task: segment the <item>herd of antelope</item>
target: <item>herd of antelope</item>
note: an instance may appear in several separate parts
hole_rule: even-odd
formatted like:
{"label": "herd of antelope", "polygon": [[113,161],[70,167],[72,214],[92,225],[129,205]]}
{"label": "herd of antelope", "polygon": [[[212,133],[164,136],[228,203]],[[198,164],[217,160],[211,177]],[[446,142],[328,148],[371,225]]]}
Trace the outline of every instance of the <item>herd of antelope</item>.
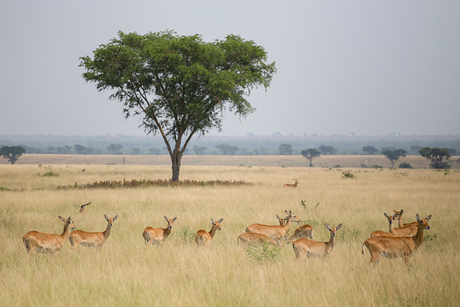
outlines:
{"label": "herd of antelope", "polygon": [[[243,233],[237,237],[237,244],[243,246],[250,244],[268,244],[283,247],[283,240],[292,245],[297,262],[307,257],[319,257],[323,260],[330,254],[334,247],[336,232],[342,227],[341,223],[334,227],[324,224],[325,228],[330,231],[330,239],[326,242],[315,241],[313,234],[313,227],[309,225],[304,225],[297,228],[292,236],[288,235],[293,222],[302,222],[299,218],[290,211],[284,210],[287,215],[284,219],[276,215],[280,225],[250,224]],[[403,209],[399,211],[394,210],[394,215],[383,214],[389,220],[389,232],[375,231],[370,234],[370,238],[364,241],[361,249],[364,256],[364,246],[369,250],[371,257],[369,264],[376,265],[381,256],[389,258],[402,258],[405,264],[409,264],[409,258],[420,246],[423,241],[424,230],[430,228],[427,221],[431,219],[431,214],[423,220],[416,214],[416,222],[406,224],[402,222]],[[32,255],[37,252],[50,254],[56,256],[68,239],[71,244],[71,252],[75,252],[79,246],[94,247],[99,252],[109,236],[114,222],[119,215],[109,218],[104,214],[107,224],[106,230],[102,232],[88,232],[80,230],[73,230],[76,228],[71,218],[65,219],[59,216],[64,223],[64,230],[62,234],[48,234],[35,231],[30,231],[22,237],[28,254]],[[152,244],[162,245],[165,239],[170,235],[173,224],[177,218],[169,219],[164,215],[167,224],[166,228],[146,227],[142,234],[146,247]],[[198,230],[195,237],[195,241],[198,247],[209,248],[216,231],[221,229],[222,218],[216,221],[211,218],[211,231]],[[79,213],[86,213],[85,208],[89,203],[81,206]],[[393,222],[397,219],[399,228],[395,228]]]}

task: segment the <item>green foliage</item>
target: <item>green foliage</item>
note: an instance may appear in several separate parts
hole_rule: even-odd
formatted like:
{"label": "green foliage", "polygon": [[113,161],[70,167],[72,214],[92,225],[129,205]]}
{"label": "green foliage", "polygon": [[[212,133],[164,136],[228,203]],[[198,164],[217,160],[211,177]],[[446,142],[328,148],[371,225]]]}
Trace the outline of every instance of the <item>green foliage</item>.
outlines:
{"label": "green foliage", "polygon": [[450,166],[447,162],[443,162],[444,159],[448,160],[451,156],[447,148],[442,148],[442,149],[437,147],[433,148],[429,147],[425,147],[420,149],[419,153],[424,157],[427,159],[431,160],[430,167],[434,169],[443,169],[450,168]]}
{"label": "green foliage", "polygon": [[399,167],[400,168],[406,169],[410,169],[414,168],[409,164],[404,162],[400,164]]}
{"label": "green foliage", "polygon": [[332,155],[336,153],[337,151],[337,149],[332,146],[322,145],[321,144],[318,148],[321,152],[322,154],[327,155]]}
{"label": "green foliage", "polygon": [[383,169],[383,166],[377,165],[373,165],[372,168],[379,169]]}
{"label": "green foliage", "polygon": [[363,147],[362,148],[363,152],[364,152],[370,155],[374,155],[374,154],[378,153],[377,147],[376,149],[375,146],[365,146]]}
{"label": "green foliage", "polygon": [[[49,171],[45,173],[41,176],[48,177],[56,177],[60,175],[51,171]],[[40,176],[40,172],[38,175]]]}
{"label": "green foliage", "polygon": [[394,163],[401,157],[406,157],[407,153],[404,149],[397,149],[395,150],[387,149],[382,151],[382,154],[386,156],[390,161],[392,165],[392,169],[394,167]]}
{"label": "green foliage", "polygon": [[239,150],[239,148],[238,147],[224,144],[220,144],[215,146],[218,149],[224,154],[222,155],[235,155]]}
{"label": "green foliage", "polygon": [[300,152],[302,156],[306,157],[310,162],[310,167],[313,167],[312,160],[313,158],[318,157],[321,155],[321,151],[315,148],[309,148],[311,149],[303,150]]}
{"label": "green foliage", "polygon": [[355,175],[349,171],[346,171],[342,172],[342,178],[355,178]]}
{"label": "green foliage", "polygon": [[252,261],[262,264],[270,264],[275,262],[279,260],[281,248],[265,243],[261,245],[248,244],[245,248],[248,255]]}
{"label": "green foliage", "polygon": [[247,41],[236,35],[229,35],[223,40],[205,43],[200,35],[180,36],[173,31],[158,32],[141,35],[134,33],[126,34],[120,31],[117,38],[112,39],[108,44],[99,46],[93,53],[93,58],[88,56],[80,58],[80,66],[84,68],[83,78],[88,82],[94,82],[98,91],[113,90],[109,98],[123,103],[123,111],[126,118],[133,115],[141,117],[141,125],[148,134],[160,134],[171,157],[173,172],[172,180],[178,180],[181,159],[190,140],[194,134],[204,135],[212,129],[220,130],[222,126],[223,113],[228,110],[239,116],[244,117],[255,110],[246,99],[254,88],[261,85],[268,88],[276,71],[275,63],[267,63],[267,54],[263,47],[257,45],[252,41]]}
{"label": "green foliage", "polygon": [[21,155],[25,153],[26,151],[23,147],[17,146],[3,146],[0,150],[0,154],[3,158],[8,159],[8,162],[12,163],[10,164],[15,164],[15,163]]}
{"label": "green foliage", "polygon": [[179,232],[179,235],[182,241],[186,243],[193,243],[195,239],[195,232],[194,232],[187,226],[183,227],[182,227]]}

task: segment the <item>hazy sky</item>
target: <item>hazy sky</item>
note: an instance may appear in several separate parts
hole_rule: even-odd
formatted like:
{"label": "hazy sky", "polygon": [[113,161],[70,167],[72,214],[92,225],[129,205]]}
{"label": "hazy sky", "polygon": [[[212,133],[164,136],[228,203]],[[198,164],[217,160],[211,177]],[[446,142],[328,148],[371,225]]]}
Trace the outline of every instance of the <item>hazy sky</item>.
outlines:
{"label": "hazy sky", "polygon": [[109,92],[99,93],[93,83],[84,83],[79,57],[90,55],[99,45],[108,43],[120,31],[142,34],[170,29],[181,35],[201,34],[206,41],[222,40],[229,34],[236,34],[265,48],[270,62],[276,62],[278,71],[266,93],[261,87],[248,98],[257,111],[241,121],[233,114],[226,114],[221,135],[271,135],[275,133],[300,135],[323,134],[386,135],[393,132],[408,135],[458,134],[460,130],[460,1],[277,1],[273,0],[255,1],[193,1],[189,0],[111,1],[14,1],[0,0],[0,134],[107,135],[144,135],[137,118],[124,119],[119,102],[108,100]]}

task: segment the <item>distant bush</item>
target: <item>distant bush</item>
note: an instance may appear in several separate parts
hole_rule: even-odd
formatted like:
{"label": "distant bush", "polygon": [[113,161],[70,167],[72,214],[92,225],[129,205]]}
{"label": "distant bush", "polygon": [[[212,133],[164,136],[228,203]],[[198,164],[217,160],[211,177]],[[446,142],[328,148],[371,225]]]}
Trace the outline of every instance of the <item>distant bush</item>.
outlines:
{"label": "distant bush", "polygon": [[414,168],[409,164],[404,162],[400,164],[399,167],[400,168],[406,169],[410,169]]}
{"label": "distant bush", "polygon": [[185,242],[186,243],[192,243],[194,242],[195,234],[188,226],[184,226],[179,232],[181,240]]}
{"label": "distant bush", "polygon": [[355,178],[354,174],[348,171],[344,171],[343,173],[342,171],[342,178]]}
{"label": "distant bush", "polygon": [[[51,171],[49,171],[45,173],[41,176],[49,177],[58,176],[60,175]],[[40,172],[38,175],[40,176]]]}
{"label": "distant bush", "polygon": [[379,169],[383,169],[383,167],[378,165],[373,165],[372,168]]}
{"label": "distant bush", "polygon": [[245,249],[249,257],[255,262],[257,262],[263,264],[268,264],[273,263],[279,259],[279,255],[281,250],[281,248],[264,243],[264,244],[260,246],[261,245],[248,244]]}

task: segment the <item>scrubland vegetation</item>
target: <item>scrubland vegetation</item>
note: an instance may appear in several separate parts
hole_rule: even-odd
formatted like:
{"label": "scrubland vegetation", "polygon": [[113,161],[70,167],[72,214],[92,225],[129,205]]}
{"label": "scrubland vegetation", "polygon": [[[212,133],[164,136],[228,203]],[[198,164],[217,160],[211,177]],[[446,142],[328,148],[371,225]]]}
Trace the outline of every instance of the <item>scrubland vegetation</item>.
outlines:
{"label": "scrubland vegetation", "polygon": [[[447,173],[426,169],[391,170],[383,169],[285,167],[277,166],[218,166],[182,165],[180,180],[249,182],[254,184],[239,185],[165,186],[138,188],[56,189],[61,186],[108,180],[169,179],[171,174],[171,165],[31,165],[0,165],[0,306],[303,306],[312,304],[323,306],[455,306],[460,299],[460,258],[458,251],[460,240],[458,232],[460,172],[453,170]],[[309,257],[296,264],[292,246],[285,244],[283,249],[244,249],[236,244],[237,237],[252,223],[278,224],[275,214],[283,216],[286,208],[302,219],[302,223],[293,223],[292,234],[295,228],[305,223],[313,225],[315,240],[327,241],[330,233],[322,224],[344,224],[337,234],[334,249],[325,261]],[[432,213],[429,230],[425,231],[425,240],[419,250],[412,256],[408,267],[399,259],[381,258],[375,269],[367,265],[370,258],[368,251],[361,255],[361,245],[372,231],[389,229],[383,212],[392,213],[394,209],[404,209],[404,222],[414,221],[417,213],[423,218]],[[62,233],[63,223],[57,216],[72,217],[77,229],[88,231],[104,231],[107,225],[104,215],[119,216],[101,252],[80,246],[72,255],[68,241],[55,259],[47,254],[27,255],[21,237],[30,230],[52,233]],[[165,215],[170,218],[177,216],[171,233],[161,248],[154,246],[144,247],[143,230],[147,226],[166,227]],[[196,230],[211,228],[211,218],[223,220],[209,250],[198,250],[194,241]],[[284,183],[294,183],[294,178],[300,180],[297,188],[283,188]],[[91,201],[85,214],[78,214],[79,206]],[[56,176],[42,176],[50,171]]]}

